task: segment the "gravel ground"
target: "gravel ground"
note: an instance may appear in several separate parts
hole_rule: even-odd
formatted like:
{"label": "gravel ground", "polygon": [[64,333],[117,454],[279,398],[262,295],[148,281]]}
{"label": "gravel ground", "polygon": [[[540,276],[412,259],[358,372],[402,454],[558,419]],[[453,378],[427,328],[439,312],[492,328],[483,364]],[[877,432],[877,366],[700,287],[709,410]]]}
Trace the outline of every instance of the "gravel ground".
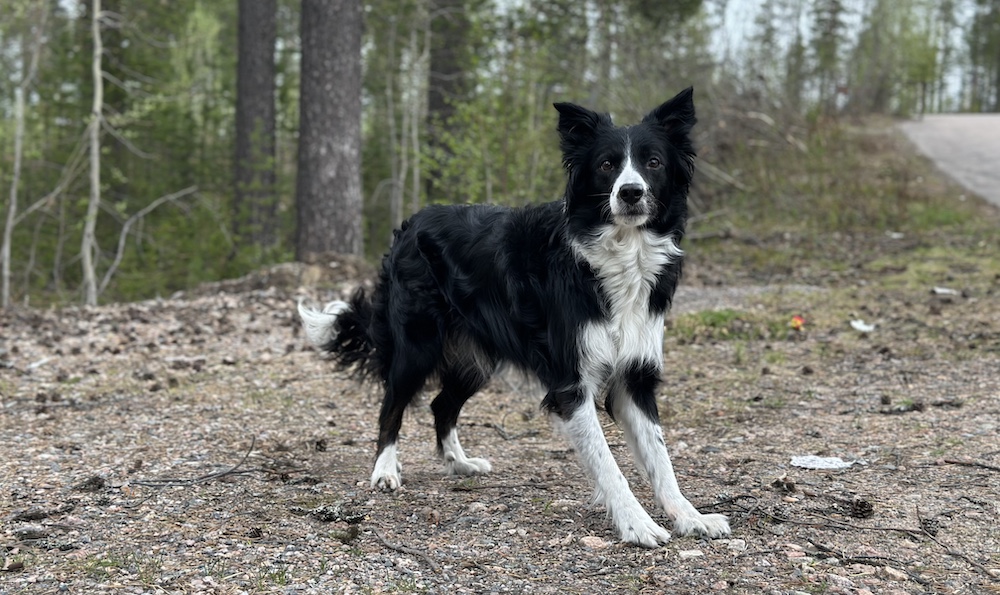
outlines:
{"label": "gravel ground", "polygon": [[[328,299],[351,283],[320,292],[297,288],[203,290],[192,297],[97,307],[0,312],[0,541],[3,547],[0,593],[661,593],[872,594],[1000,592],[1000,442],[996,437],[1000,418],[1000,278],[973,275],[955,296],[841,278],[836,286],[686,287],[667,331],[661,413],[681,487],[701,510],[727,513],[734,529],[731,539],[678,538],[653,551],[617,543],[601,509],[589,506],[590,489],[567,443],[540,412],[538,387],[514,375],[498,378],[462,412],[462,441],[471,455],[491,458],[495,473],[475,480],[445,477],[433,453],[433,422],[426,403],[414,408],[404,423],[401,446],[405,485],[395,494],[372,493],[367,486],[376,435],[377,390],[358,385],[305,345],[292,310],[296,296]],[[780,317],[801,310],[808,323],[802,331],[740,333],[744,326],[694,328],[682,322],[719,308]],[[631,463],[622,436],[608,420],[609,442],[641,500],[651,507],[651,494]],[[876,332],[860,334],[844,318],[819,315],[837,298],[877,325]],[[792,456],[838,457],[851,465],[841,469],[809,469],[791,465]]]}

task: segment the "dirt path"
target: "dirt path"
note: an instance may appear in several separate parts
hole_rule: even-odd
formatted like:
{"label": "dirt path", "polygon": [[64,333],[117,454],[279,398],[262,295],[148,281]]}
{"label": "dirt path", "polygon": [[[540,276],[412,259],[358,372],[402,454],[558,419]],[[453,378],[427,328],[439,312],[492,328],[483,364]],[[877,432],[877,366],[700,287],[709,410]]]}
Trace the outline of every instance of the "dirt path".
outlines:
{"label": "dirt path", "polygon": [[933,160],[942,171],[967,188],[996,205],[1000,205],[1000,114],[934,114],[924,116],[923,120],[901,123],[900,128],[921,151]]}

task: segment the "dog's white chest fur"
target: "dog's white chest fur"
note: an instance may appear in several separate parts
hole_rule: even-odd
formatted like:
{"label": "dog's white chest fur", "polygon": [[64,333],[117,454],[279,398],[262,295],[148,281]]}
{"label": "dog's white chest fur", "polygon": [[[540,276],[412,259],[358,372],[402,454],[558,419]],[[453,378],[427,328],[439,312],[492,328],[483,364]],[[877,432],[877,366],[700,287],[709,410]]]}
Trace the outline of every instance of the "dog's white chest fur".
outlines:
{"label": "dog's white chest fur", "polygon": [[662,364],[663,313],[650,312],[650,295],[657,276],[671,261],[683,254],[671,236],[659,236],[646,230],[607,225],[592,241],[575,242],[573,248],[578,258],[588,263],[595,272],[608,303],[606,317],[601,320],[587,323],[580,334],[581,365],[585,382],[600,382],[602,370],[616,372],[622,365],[642,362],[653,364],[658,370]]}

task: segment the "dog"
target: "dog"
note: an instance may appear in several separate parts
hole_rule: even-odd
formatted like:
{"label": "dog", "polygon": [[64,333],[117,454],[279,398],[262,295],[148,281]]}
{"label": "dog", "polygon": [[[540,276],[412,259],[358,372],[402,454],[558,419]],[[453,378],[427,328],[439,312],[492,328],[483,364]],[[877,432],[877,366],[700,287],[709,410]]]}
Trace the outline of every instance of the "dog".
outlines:
{"label": "dog", "polygon": [[431,403],[438,451],[448,474],[474,475],[492,472],[488,460],[466,456],[458,437],[457,422],[461,408],[503,364],[535,374],[547,392],[541,406],[558,420],[595,487],[594,502],[604,506],[621,540],[650,548],[666,542],[672,535],[649,515],[630,489],[603,434],[595,400],[603,395],[605,411],[620,425],[638,467],[650,481],[655,500],[672,521],[674,534],[720,537],[731,533],[726,516],[699,513],[679,490],[658,417],[656,394],[661,381],[664,319],[681,275],[687,192],[692,179],[695,154],[689,134],[696,120],[691,87],[648,113],[638,124],[618,128],[610,117],[570,103],[557,103],[559,140],[568,181],[562,201],[518,208],[484,205],[426,207],[397,229],[370,298],[361,288],[347,301],[333,301],[320,310],[299,303],[298,309],[308,340],[347,367],[379,380],[385,388],[371,488],[392,491],[402,484],[397,442],[404,411],[432,376],[440,381],[440,391]]}

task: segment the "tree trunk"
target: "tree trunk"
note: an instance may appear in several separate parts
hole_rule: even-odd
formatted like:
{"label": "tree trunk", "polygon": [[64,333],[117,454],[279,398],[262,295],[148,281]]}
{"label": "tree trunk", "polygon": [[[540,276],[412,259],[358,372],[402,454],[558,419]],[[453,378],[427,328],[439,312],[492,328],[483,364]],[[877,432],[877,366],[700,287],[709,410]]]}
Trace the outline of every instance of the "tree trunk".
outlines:
{"label": "tree trunk", "polygon": [[93,43],[92,74],[94,87],[91,120],[89,126],[90,172],[90,196],[84,224],[83,237],[81,244],[81,255],[86,305],[97,305],[97,285],[95,267],[97,246],[95,234],[96,222],[101,200],[100,189],[100,135],[102,124],[103,94],[102,60],[103,48],[100,28],[101,10],[101,0],[92,0],[92,29]]}
{"label": "tree trunk", "polygon": [[301,76],[299,142],[298,148],[296,258],[301,261],[312,261],[326,251],[361,255],[363,246],[361,225],[362,199],[360,167],[361,155],[361,91],[362,85],[361,52],[362,8],[360,0],[303,0],[301,15]]}
{"label": "tree trunk", "polygon": [[274,247],[277,241],[275,175],[275,87],[276,67],[274,57],[277,27],[276,22],[276,0],[239,0],[238,14],[237,91],[236,103],[235,192],[233,216],[233,229],[238,247],[255,246],[258,258],[267,250]]}
{"label": "tree trunk", "polygon": [[[42,43],[45,37],[45,25],[48,14],[48,7],[41,5],[36,30],[33,35],[29,30],[22,33],[21,54],[22,74],[21,79],[15,91],[14,119],[15,123],[13,168],[8,209],[0,253],[2,284],[0,301],[3,308],[8,308],[10,300],[10,276],[11,242],[18,205],[18,188],[20,181],[23,152],[23,145],[25,122],[25,97],[36,73]],[[28,38],[34,37],[34,42],[29,52]]]}
{"label": "tree trunk", "polygon": [[[449,151],[443,140],[451,119],[455,112],[455,102],[463,100],[468,90],[466,75],[470,67],[471,56],[469,50],[468,36],[470,25],[467,14],[466,0],[430,0],[430,66],[427,111],[427,127],[428,149],[435,158],[440,160],[449,159]],[[425,185],[428,201],[441,200],[456,202],[461,197],[440,195],[450,186],[446,180],[441,180],[440,169],[432,166],[428,171]]]}

